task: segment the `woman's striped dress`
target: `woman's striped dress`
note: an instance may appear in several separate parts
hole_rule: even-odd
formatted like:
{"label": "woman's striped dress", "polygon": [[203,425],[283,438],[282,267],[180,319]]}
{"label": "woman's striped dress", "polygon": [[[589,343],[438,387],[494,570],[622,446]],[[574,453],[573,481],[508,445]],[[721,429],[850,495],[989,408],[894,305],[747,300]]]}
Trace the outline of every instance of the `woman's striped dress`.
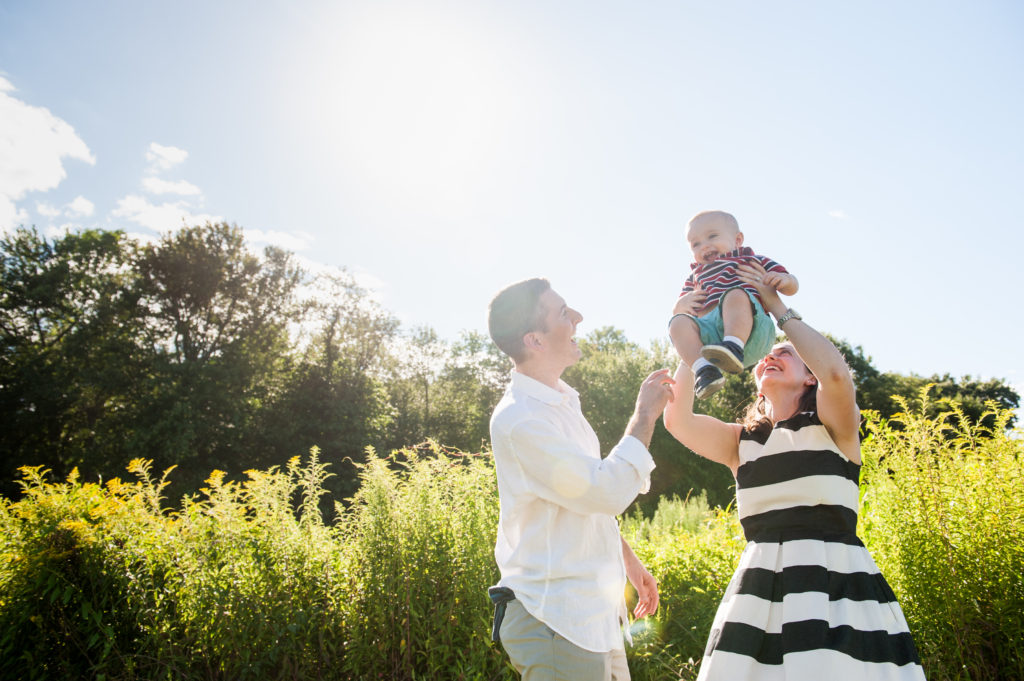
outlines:
{"label": "woman's striped dress", "polygon": [[916,649],[896,597],[856,533],[859,467],[840,452],[816,414],[804,413],[778,423],[764,442],[744,432],[740,439],[737,484],[738,512],[748,543],[715,618],[697,681],[854,680],[919,680],[925,678]]}

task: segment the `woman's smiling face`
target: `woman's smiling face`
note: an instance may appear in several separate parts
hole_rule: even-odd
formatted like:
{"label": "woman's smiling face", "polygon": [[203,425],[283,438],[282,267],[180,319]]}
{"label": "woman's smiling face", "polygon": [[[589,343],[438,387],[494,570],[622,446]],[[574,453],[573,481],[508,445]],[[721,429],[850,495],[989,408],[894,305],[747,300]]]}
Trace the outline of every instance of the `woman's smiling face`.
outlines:
{"label": "woman's smiling face", "polygon": [[753,371],[756,384],[759,392],[764,392],[763,385],[785,385],[791,382],[802,390],[808,377],[813,376],[800,358],[791,343],[779,343],[763,358],[755,366]]}

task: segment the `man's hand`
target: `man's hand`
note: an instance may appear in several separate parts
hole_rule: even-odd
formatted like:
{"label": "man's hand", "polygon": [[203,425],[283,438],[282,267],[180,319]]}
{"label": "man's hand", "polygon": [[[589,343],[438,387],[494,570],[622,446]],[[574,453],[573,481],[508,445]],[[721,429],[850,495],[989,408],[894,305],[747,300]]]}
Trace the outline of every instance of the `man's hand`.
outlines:
{"label": "man's hand", "polygon": [[645,447],[649,446],[653,434],[655,421],[662,413],[666,405],[673,397],[672,387],[674,380],[669,374],[669,369],[661,369],[650,374],[642,384],[638,394],[634,412],[626,429],[626,434],[634,437],[642,442]]}
{"label": "man's hand", "polygon": [[638,601],[633,611],[634,616],[637,620],[653,613],[658,609],[659,599],[658,586],[657,581],[644,566],[626,542],[622,539],[622,549],[627,578],[638,594]]}
{"label": "man's hand", "polygon": [[637,399],[635,411],[640,414],[654,414],[655,420],[673,396],[672,386],[674,382],[669,369],[661,369],[653,372],[642,383]]}
{"label": "man's hand", "polygon": [[638,602],[632,613],[637,620],[649,615],[654,614],[658,607],[659,601],[658,582],[643,565],[639,563],[639,570],[632,576],[626,575],[630,582],[636,590],[638,595]]}

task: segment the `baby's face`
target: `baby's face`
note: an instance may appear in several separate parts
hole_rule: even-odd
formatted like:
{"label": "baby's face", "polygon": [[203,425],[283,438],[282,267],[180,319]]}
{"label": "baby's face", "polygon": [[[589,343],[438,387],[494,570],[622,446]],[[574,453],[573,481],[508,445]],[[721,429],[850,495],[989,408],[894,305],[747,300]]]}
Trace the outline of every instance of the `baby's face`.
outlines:
{"label": "baby's face", "polygon": [[743,236],[734,223],[719,215],[712,214],[699,217],[691,221],[686,234],[695,262],[702,264],[708,264],[742,246]]}

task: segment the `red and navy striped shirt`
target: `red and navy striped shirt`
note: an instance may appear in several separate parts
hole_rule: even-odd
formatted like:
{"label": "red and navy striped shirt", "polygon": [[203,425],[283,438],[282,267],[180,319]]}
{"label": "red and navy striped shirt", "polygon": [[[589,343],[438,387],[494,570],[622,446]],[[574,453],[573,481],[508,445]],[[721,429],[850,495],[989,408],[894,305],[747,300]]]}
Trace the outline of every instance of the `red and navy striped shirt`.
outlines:
{"label": "red and navy striped shirt", "polygon": [[750,247],[741,247],[707,264],[691,263],[691,273],[684,284],[680,296],[687,294],[699,286],[707,296],[699,314],[702,315],[719,302],[724,293],[733,288],[739,287],[753,294],[763,306],[763,302],[754,287],[742,283],[737,276],[737,265],[751,259],[757,260],[767,272],[789,273],[782,265],[767,257],[756,254]]}

